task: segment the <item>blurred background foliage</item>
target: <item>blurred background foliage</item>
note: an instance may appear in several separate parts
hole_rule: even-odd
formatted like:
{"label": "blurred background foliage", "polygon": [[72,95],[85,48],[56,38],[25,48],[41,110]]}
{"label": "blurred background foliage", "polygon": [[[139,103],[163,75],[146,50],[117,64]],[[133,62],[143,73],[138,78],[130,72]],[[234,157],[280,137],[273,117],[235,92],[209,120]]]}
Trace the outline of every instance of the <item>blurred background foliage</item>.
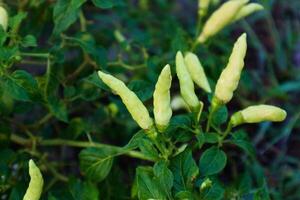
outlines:
{"label": "blurred background foliage", "polygon": [[[54,199],[58,195],[62,199],[86,199],[84,195],[88,193],[108,199],[130,199],[130,185],[132,184],[136,166],[143,162],[123,156],[117,159],[107,179],[97,185],[80,178],[78,155],[80,149],[61,144],[57,146],[42,141],[58,138],[71,140],[92,141],[123,146],[138,129],[119,98],[107,92],[107,88],[101,83],[94,72],[98,69],[108,71],[128,83],[130,88],[150,107],[155,83],[160,71],[165,64],[171,64],[173,73],[175,68],[174,59],[177,50],[188,51],[197,33],[197,0],[94,0],[90,1],[80,0],[8,0],[1,3],[9,10],[11,32],[9,36],[2,31],[0,41],[2,45],[5,37],[9,37],[11,43],[0,48],[0,61],[2,78],[0,88],[0,199],[21,199],[28,182],[27,167],[27,160],[33,156],[40,160],[41,169],[46,176],[46,192],[50,191],[47,199]],[[235,39],[244,31],[248,34],[248,49],[245,68],[239,87],[228,107],[233,112],[252,104],[265,103],[277,105],[287,110],[289,118],[282,124],[263,123],[244,127],[255,146],[257,156],[263,167],[268,183],[272,199],[300,200],[300,153],[299,149],[300,111],[300,0],[258,0],[266,9],[225,29],[205,45],[199,45],[195,50],[201,61],[209,78],[210,83],[214,85],[230,54]],[[232,154],[230,162],[235,163],[235,168],[225,170],[234,175],[239,168],[240,159],[248,159],[238,155],[236,148],[228,149]],[[178,94],[178,82],[174,80],[172,97]],[[209,13],[215,9],[222,1],[214,0]],[[207,98],[202,92],[198,91],[202,100],[207,102]],[[249,167],[255,171],[255,167],[249,163]],[[63,184],[65,190],[61,190]]]}

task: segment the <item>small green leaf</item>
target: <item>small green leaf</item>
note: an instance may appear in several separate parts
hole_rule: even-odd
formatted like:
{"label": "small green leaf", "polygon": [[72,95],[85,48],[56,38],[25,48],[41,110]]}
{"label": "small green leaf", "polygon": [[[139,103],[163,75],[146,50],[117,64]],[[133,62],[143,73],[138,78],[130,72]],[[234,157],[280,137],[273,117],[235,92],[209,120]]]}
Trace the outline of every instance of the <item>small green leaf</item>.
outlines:
{"label": "small green leaf", "polygon": [[153,173],[153,171],[151,167],[138,167],[136,172],[137,184],[138,195],[139,199],[143,200],[154,199],[166,200],[167,199],[162,190],[162,189],[158,183]]}
{"label": "small green leaf", "polygon": [[245,132],[241,130],[239,131],[235,131],[237,132],[232,133],[232,137],[229,141],[230,143],[235,145],[239,147],[244,150],[247,154],[253,158],[255,158],[256,154],[255,148],[254,147],[248,137],[246,132]]}
{"label": "small green leaf", "polygon": [[70,44],[72,44],[77,45],[81,47],[83,51],[90,55],[93,60],[99,65],[103,68],[106,66],[107,62],[107,54],[106,50],[102,47],[97,45],[93,35],[90,34],[85,32],[86,33],[81,33],[76,35],[76,37],[69,37],[69,36],[66,38]]}
{"label": "small green leaf", "polygon": [[197,165],[194,160],[190,149],[186,149],[186,150],[178,155],[172,159],[170,164],[170,168],[174,176],[174,188],[175,192],[178,192],[184,190],[188,191],[192,189],[193,187],[193,183],[195,179],[199,172]]}
{"label": "small green leaf", "polygon": [[154,91],[154,89],[153,85],[148,82],[141,80],[133,80],[135,81],[131,81],[128,85],[129,90],[130,89],[137,94],[138,97],[143,101],[149,100],[152,96]]}
{"label": "small green leaf", "polygon": [[92,84],[98,87],[107,91],[109,91],[109,89],[102,81],[99,77],[97,73],[98,72],[95,72],[83,79],[83,81],[84,81]]}
{"label": "small green leaf", "polygon": [[17,30],[23,20],[27,17],[27,13],[25,12],[19,12],[18,14],[14,16],[9,18],[9,26],[12,30],[10,31],[15,32]]}
{"label": "small green leaf", "polygon": [[208,132],[210,133],[206,133],[205,136],[205,143],[209,143],[211,144],[218,143],[219,139],[219,135],[217,133],[213,132]]}
{"label": "small green leaf", "polygon": [[159,159],[159,155],[156,149],[153,145],[151,141],[148,139],[141,139],[139,143],[139,147],[142,153],[148,157],[154,160],[155,160]]}
{"label": "small green leaf", "polygon": [[223,106],[217,110],[214,114],[212,119],[213,125],[214,123],[217,127],[218,126],[226,122],[228,117],[228,111],[226,107],[227,106]]}
{"label": "small green leaf", "polygon": [[55,5],[53,13],[54,26],[53,35],[57,36],[58,35],[69,28],[76,20],[77,19],[80,8],[86,1],[87,0],[58,0]]}
{"label": "small green leaf", "polygon": [[223,169],[226,165],[227,159],[226,155],[223,151],[218,148],[213,146],[202,153],[199,163],[200,172],[201,176],[206,176],[215,174],[223,170]]}
{"label": "small green leaf", "polygon": [[90,182],[82,182],[78,179],[72,179],[69,181],[69,185],[70,191],[74,199],[78,199],[91,200],[99,199],[99,191],[96,185]]}
{"label": "small green leaf", "polygon": [[120,154],[120,152],[119,152],[107,147],[102,147],[104,148],[88,148],[81,151],[79,155],[80,163],[80,168],[87,178],[91,179],[91,180],[99,182],[106,178],[106,177],[109,173],[111,169],[114,157]]}
{"label": "small green leaf", "polygon": [[125,145],[124,149],[129,149],[127,150],[138,148],[138,147],[142,140],[146,139],[146,134],[144,130],[141,130],[136,133],[134,135],[127,144],[128,145]]}
{"label": "small green leaf", "polygon": [[37,46],[37,42],[35,37],[32,35],[26,35],[22,40],[21,46],[22,45],[24,47],[35,47]]}
{"label": "small green leaf", "polygon": [[47,104],[49,109],[52,114],[60,120],[64,122],[68,122],[68,115],[67,108],[64,102],[63,101],[58,99],[57,97],[53,96],[49,96],[47,99]]}
{"label": "small green leaf", "polygon": [[188,191],[181,191],[177,193],[176,192],[175,198],[176,196],[176,200],[193,200],[195,199],[192,193]]}
{"label": "small green leaf", "polygon": [[153,169],[154,173],[155,176],[159,183],[162,190],[167,197],[168,195],[168,197],[170,200],[172,196],[171,189],[173,185],[173,182],[174,178],[172,173],[168,167],[166,162],[164,161],[160,161],[155,164]]}
{"label": "small green leaf", "polygon": [[196,135],[196,136],[198,143],[199,148],[201,149],[203,145],[205,142],[205,134],[202,132],[200,132],[200,133]]}
{"label": "small green leaf", "polygon": [[229,141],[229,142],[239,147],[245,151],[248,155],[254,158],[256,154],[255,152],[255,148],[253,147],[252,143],[246,140],[242,139],[234,139],[234,138]]}
{"label": "small green leaf", "polygon": [[86,122],[81,118],[79,118],[75,117],[77,118],[73,118],[70,122],[68,126],[66,131],[66,135],[70,137],[68,138],[75,139],[77,138],[86,131],[89,129],[86,126]]}
{"label": "small green leaf", "polygon": [[117,6],[124,5],[124,4],[123,0],[93,0],[91,1],[95,4],[94,5],[100,8],[105,9],[111,8],[115,6]]}
{"label": "small green leaf", "polygon": [[207,189],[202,192],[201,195],[201,199],[210,200],[219,200],[224,199],[224,192],[225,192],[222,186],[217,182],[213,181],[213,185]]}
{"label": "small green leaf", "polygon": [[27,72],[23,70],[17,70],[10,75],[5,77],[4,88],[10,96],[11,95],[14,99],[18,100],[23,101],[28,101],[32,100],[41,101],[41,96],[39,91],[37,82],[33,76]]}

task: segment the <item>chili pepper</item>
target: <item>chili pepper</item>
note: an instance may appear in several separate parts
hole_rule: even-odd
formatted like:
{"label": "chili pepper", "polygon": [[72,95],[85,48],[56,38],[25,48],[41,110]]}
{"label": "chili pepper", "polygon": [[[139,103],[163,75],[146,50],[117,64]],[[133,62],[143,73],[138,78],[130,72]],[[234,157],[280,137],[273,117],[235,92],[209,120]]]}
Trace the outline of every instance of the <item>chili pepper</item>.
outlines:
{"label": "chili pepper", "polygon": [[150,118],[149,113],[147,109],[142,102],[137,96],[134,92],[127,88],[125,84],[120,80],[108,74],[98,71],[98,74],[101,80],[109,87],[118,95],[119,95],[122,101],[125,105],[132,117],[138,124],[142,129],[149,130],[153,125],[153,121],[151,117]]}
{"label": "chili pepper", "polygon": [[39,200],[42,192],[43,187],[43,183],[44,183],[42,175],[39,169],[36,165],[33,160],[30,160],[29,163],[29,168],[30,182],[26,192],[23,198],[23,200]]}
{"label": "chili pepper", "polygon": [[207,13],[207,11],[209,7],[211,0],[198,0],[198,13],[200,17],[204,17]]}
{"label": "chili pepper", "polygon": [[188,110],[189,109],[188,106],[180,95],[175,95],[174,97],[173,95],[171,102],[171,106],[172,110],[177,110],[184,109]]}
{"label": "chili pepper", "polygon": [[170,99],[170,90],[172,79],[170,67],[169,65],[166,65],[161,72],[155,87],[155,92],[154,90],[153,98],[155,122],[157,127],[160,132],[163,132],[168,125],[171,117],[172,116],[172,112]]}
{"label": "chili pepper", "polygon": [[251,3],[249,4],[248,4],[242,7],[238,12],[234,18],[234,22],[246,17],[253,13],[257,11],[263,10],[264,8],[263,6],[257,3]]}
{"label": "chili pepper", "polygon": [[246,54],[247,46],[246,35],[244,32],[238,39],[234,45],[232,52],[230,56],[229,61],[226,67],[222,72],[217,82],[215,89],[215,93],[213,98],[213,102],[217,105],[221,104],[222,105],[228,103],[231,99],[233,95],[233,93],[236,89],[238,85],[241,74],[241,72],[244,66],[244,58]]}
{"label": "chili pepper", "polygon": [[249,0],[230,0],[221,5],[221,7],[216,10],[209,18],[206,22],[203,28],[202,32],[198,38],[199,43],[204,43],[207,39],[213,36],[234,20],[236,15],[239,11]]}
{"label": "chili pepper", "polygon": [[229,122],[233,125],[231,126],[236,126],[245,123],[259,123],[265,121],[279,122],[284,120],[286,117],[286,111],[278,107],[270,105],[256,105],[254,106],[250,106],[244,109],[233,114]]}
{"label": "chili pepper", "polygon": [[195,93],[194,89],[194,85],[191,77],[189,73],[185,64],[183,56],[181,52],[179,50],[176,55],[176,72],[179,80],[180,86],[180,91],[182,96],[184,100],[192,111],[197,112],[199,112],[198,111],[200,104],[198,99]]}
{"label": "chili pepper", "polygon": [[201,63],[196,55],[190,52],[189,52],[185,55],[184,60],[185,58],[185,63],[190,75],[193,80],[198,86],[206,91],[206,92],[211,93],[211,89],[208,81]]}
{"label": "chili pepper", "polygon": [[0,24],[4,30],[5,31],[6,31],[8,24],[8,14],[6,10],[1,6],[0,7]]}

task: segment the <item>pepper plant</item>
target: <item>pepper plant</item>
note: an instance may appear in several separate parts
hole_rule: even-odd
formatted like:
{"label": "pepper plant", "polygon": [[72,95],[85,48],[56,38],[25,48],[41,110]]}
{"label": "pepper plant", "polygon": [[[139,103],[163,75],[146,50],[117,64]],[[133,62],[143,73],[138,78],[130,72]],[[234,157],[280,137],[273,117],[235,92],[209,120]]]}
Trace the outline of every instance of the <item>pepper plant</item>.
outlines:
{"label": "pepper plant", "polygon": [[[207,76],[201,61],[206,58],[197,54],[197,49],[205,47],[230,25],[263,8],[261,5],[244,0],[229,0],[220,5],[212,14],[208,15],[215,2],[207,0],[199,0],[198,25],[195,29],[195,37],[191,36],[187,48],[178,48],[166,58],[162,57],[157,68],[161,69],[159,75],[155,75],[150,87],[144,87],[143,82],[124,84],[129,81],[124,74],[116,79],[116,75],[120,72],[112,67],[121,67],[125,73],[134,69],[133,77],[137,69],[151,67],[151,56],[145,47],[140,48],[146,63],[133,67],[125,62],[120,55],[116,61],[103,62],[104,49],[97,45],[94,36],[88,32],[89,24],[83,6],[103,9],[127,5],[122,1],[110,1],[60,0],[52,4],[53,28],[49,41],[50,47],[42,52],[38,50],[39,38],[23,31],[23,24],[28,14],[24,10],[33,10],[47,6],[48,1],[22,1],[16,11],[12,2],[8,2],[0,7],[0,84],[1,140],[3,160],[0,166],[1,174],[0,199],[22,199],[26,200],[51,199],[193,199],[211,200],[216,199],[270,199],[267,181],[246,131],[241,128],[242,123],[259,123],[264,121],[279,122],[286,118],[286,112],[279,107],[263,104],[252,105],[241,110],[228,105],[234,96],[244,67],[244,60],[247,50],[247,33],[240,34],[233,46],[227,63],[216,82]],[[135,45],[130,43],[120,31],[113,31],[114,38],[126,53],[130,52],[133,60],[141,60],[132,53]],[[68,161],[68,150],[64,151],[65,146],[71,147],[79,161],[74,163]],[[68,57],[77,60],[79,56],[82,61],[77,68],[67,65]],[[30,69],[34,65],[46,67],[42,75],[34,75],[30,73],[41,73]],[[122,141],[119,146],[110,141],[130,135],[130,140]],[[139,9],[146,9],[150,4],[148,0],[139,1]],[[124,157],[133,159],[133,163],[128,170],[124,164],[132,161],[122,161]],[[68,35],[70,30],[81,30],[74,36]],[[73,47],[79,47],[83,53],[80,57]],[[49,10],[38,16],[48,19]],[[12,150],[15,145],[22,146],[17,153]],[[62,151],[55,151],[54,146],[62,147]],[[123,174],[118,174],[124,166]],[[65,154],[60,159],[59,153]],[[32,21],[29,25],[39,22]],[[43,26],[39,31],[43,32]]]}

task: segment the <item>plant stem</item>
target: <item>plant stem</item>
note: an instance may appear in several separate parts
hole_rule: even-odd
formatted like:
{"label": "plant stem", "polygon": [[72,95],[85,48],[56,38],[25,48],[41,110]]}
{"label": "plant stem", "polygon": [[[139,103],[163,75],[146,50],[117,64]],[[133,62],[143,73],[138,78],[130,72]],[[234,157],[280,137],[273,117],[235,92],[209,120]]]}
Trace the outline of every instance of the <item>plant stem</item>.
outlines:
{"label": "plant stem", "polygon": [[22,56],[35,57],[45,58],[49,58],[50,54],[48,53],[30,53],[20,52],[21,57]]}
{"label": "plant stem", "polygon": [[227,137],[230,132],[232,128],[233,127],[231,123],[229,122],[225,131],[221,138],[222,138],[223,141],[226,137]]}
{"label": "plant stem", "polygon": [[86,19],[82,10],[81,10],[79,14],[80,26],[81,31],[84,32],[87,30],[86,26],[87,22],[86,24]]}
{"label": "plant stem", "polygon": [[211,104],[211,105],[209,109],[209,114],[207,123],[206,128],[206,132],[210,132],[209,131],[211,124],[212,118],[215,112],[219,109],[221,105],[217,99],[215,98],[213,98]]}
{"label": "plant stem", "polygon": [[212,106],[208,116],[208,119],[206,127],[206,132],[209,132],[210,128],[213,115],[215,111],[215,110]]}
{"label": "plant stem", "polygon": [[[140,152],[139,151],[129,150],[125,150],[121,147],[106,144],[98,143],[92,142],[94,143],[88,142],[71,140],[59,139],[45,139],[47,140],[42,140],[37,142],[37,145],[44,146],[60,146],[60,145],[64,146],[68,146],[81,148],[92,147],[97,148],[101,148],[105,147],[113,149],[120,152],[124,152],[125,155],[135,158],[151,161],[153,161],[152,159],[146,156]],[[26,146],[32,144],[31,140],[27,139],[26,139],[15,134],[11,134],[11,140],[16,143],[22,145]]]}

